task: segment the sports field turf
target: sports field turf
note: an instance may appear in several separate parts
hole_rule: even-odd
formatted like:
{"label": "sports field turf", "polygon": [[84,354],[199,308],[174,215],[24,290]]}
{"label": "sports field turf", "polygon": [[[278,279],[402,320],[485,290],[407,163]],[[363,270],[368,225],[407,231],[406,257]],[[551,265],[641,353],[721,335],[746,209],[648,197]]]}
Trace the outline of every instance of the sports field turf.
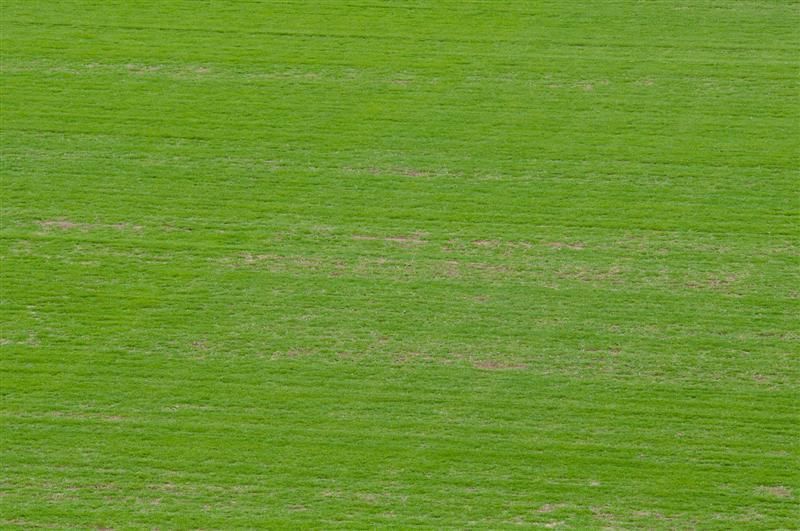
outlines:
{"label": "sports field turf", "polygon": [[76,528],[408,527],[451,528],[797,528],[800,518],[800,7],[795,1],[208,1],[1,1],[2,226],[0,230],[1,526]]}

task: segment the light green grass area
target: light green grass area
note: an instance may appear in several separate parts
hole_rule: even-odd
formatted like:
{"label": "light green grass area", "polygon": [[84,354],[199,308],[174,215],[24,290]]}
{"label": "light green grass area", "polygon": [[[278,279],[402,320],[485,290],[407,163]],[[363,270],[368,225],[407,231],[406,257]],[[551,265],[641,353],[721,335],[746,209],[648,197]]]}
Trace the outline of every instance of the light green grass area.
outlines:
{"label": "light green grass area", "polygon": [[800,520],[800,11],[796,1],[671,0],[578,2],[550,1],[61,1],[1,0],[2,227],[0,231],[1,421],[0,523],[3,527],[110,528],[377,527],[480,528],[795,528]]}

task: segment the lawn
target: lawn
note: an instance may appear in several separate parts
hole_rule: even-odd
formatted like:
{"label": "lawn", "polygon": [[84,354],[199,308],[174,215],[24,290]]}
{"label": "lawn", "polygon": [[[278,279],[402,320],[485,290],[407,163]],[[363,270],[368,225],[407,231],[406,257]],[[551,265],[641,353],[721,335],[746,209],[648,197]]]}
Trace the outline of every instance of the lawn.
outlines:
{"label": "lawn", "polygon": [[7,528],[409,528],[650,528],[753,529],[797,528],[800,517],[800,9],[794,1],[673,0],[543,1],[78,1],[0,0],[0,208],[0,526]]}

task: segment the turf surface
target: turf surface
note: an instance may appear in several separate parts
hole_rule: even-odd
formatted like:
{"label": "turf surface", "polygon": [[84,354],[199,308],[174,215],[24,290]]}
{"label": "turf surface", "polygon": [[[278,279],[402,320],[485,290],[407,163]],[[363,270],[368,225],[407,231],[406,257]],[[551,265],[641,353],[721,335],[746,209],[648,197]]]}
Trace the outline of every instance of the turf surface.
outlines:
{"label": "turf surface", "polygon": [[2,526],[216,528],[251,527],[500,527],[794,528],[800,516],[800,241],[798,177],[800,13],[796,1],[500,2],[474,1],[134,2],[2,0],[2,226],[1,230]]}

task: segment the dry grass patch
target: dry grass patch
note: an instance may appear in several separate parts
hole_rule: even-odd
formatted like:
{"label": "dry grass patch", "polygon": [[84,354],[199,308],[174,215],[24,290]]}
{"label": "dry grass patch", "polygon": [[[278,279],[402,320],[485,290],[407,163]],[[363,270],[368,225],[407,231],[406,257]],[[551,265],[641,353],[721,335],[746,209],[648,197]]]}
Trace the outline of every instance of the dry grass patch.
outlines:
{"label": "dry grass patch", "polygon": [[526,364],[516,363],[508,361],[495,360],[491,359],[486,359],[482,360],[477,360],[472,363],[473,367],[480,370],[497,371],[521,370],[525,370],[529,367]]}
{"label": "dry grass patch", "polygon": [[763,485],[756,488],[756,493],[760,495],[764,495],[776,498],[788,499],[793,498],[793,493],[791,489],[785,486],[780,485],[778,486],[763,486]]}
{"label": "dry grass patch", "polygon": [[42,229],[49,230],[79,230],[84,231],[101,229],[106,228],[110,228],[123,231],[140,231],[144,228],[139,225],[129,223],[101,224],[97,224],[78,222],[65,219],[56,219],[52,220],[47,220],[39,221],[38,224]]}
{"label": "dry grass patch", "polygon": [[424,234],[419,232],[411,235],[382,236],[362,235],[353,235],[351,239],[366,241],[381,241],[409,245],[420,245],[425,243]]}
{"label": "dry grass patch", "polygon": [[488,248],[495,248],[501,245],[502,242],[495,240],[473,240],[472,244],[479,247]]}
{"label": "dry grass patch", "polygon": [[699,281],[693,281],[687,282],[686,286],[691,289],[710,289],[721,290],[729,287],[739,281],[739,276],[735,274],[731,273],[730,274],[718,275],[710,275],[705,280]]}
{"label": "dry grass patch", "polygon": [[545,242],[543,245],[550,248],[559,249],[582,250],[586,247],[584,243],[580,242],[559,242]]}
{"label": "dry grass patch", "polygon": [[555,504],[546,504],[540,507],[536,512],[544,514],[553,512],[558,510],[567,506],[566,504],[562,503]]}
{"label": "dry grass patch", "polygon": [[623,270],[620,266],[612,266],[607,269],[592,268],[585,266],[566,265],[556,272],[556,276],[562,279],[569,280],[576,280],[584,282],[609,281],[617,280]]}
{"label": "dry grass patch", "polygon": [[49,229],[71,230],[74,229],[84,229],[90,227],[90,225],[82,223],[73,222],[68,220],[47,220],[45,221],[40,221],[39,224],[42,228]]}
{"label": "dry grass patch", "polygon": [[125,420],[125,417],[118,415],[111,415],[98,413],[80,412],[72,412],[54,411],[49,413],[49,416],[59,418],[71,419],[90,420],[109,422],[120,422]]}

